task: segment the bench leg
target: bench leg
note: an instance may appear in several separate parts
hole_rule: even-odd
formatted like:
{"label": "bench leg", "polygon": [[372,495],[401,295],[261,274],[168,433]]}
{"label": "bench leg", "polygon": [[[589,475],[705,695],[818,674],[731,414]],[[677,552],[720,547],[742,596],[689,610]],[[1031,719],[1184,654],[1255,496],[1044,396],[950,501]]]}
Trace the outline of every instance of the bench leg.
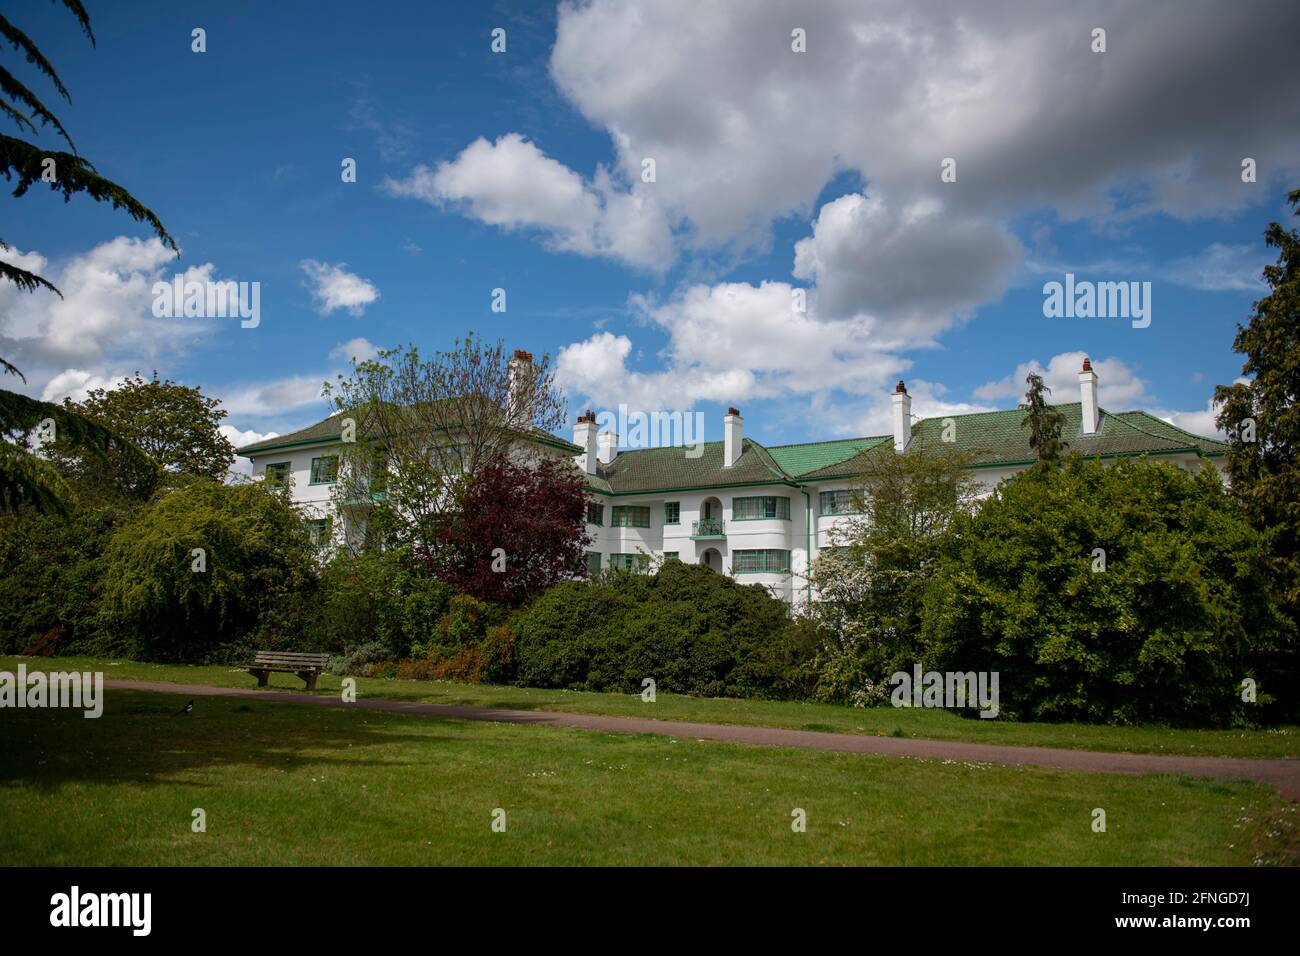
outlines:
{"label": "bench leg", "polygon": [[264,670],[251,672],[258,678],[258,688],[267,686],[269,672]]}
{"label": "bench leg", "polygon": [[307,671],[305,672],[299,672],[298,676],[306,682],[306,691],[315,691],[318,672],[314,671]]}

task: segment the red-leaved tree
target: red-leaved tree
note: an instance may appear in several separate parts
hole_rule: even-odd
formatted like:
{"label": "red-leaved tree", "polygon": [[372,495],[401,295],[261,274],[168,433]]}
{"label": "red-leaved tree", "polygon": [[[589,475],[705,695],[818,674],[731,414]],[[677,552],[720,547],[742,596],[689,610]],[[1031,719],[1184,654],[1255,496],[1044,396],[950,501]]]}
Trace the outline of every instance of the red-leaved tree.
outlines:
{"label": "red-leaved tree", "polygon": [[586,575],[585,549],[592,539],[586,530],[586,493],[582,476],[567,460],[548,460],[522,464],[499,457],[479,469],[462,493],[458,508],[450,509],[439,523],[435,548],[417,547],[416,552],[436,576],[478,599],[514,606],[521,605],[555,583]]}

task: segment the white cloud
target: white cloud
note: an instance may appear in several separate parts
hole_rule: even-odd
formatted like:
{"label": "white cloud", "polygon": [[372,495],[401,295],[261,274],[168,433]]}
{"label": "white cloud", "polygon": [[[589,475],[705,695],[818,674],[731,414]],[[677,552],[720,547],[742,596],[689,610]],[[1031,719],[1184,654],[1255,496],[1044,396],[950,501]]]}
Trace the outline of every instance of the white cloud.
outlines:
{"label": "white cloud", "polygon": [[1171,279],[1181,285],[1204,291],[1233,291],[1263,294],[1267,289],[1262,273],[1264,265],[1270,261],[1258,248],[1250,245],[1232,245],[1214,242],[1200,254],[1175,260],[1165,270]]}
{"label": "white cloud", "polygon": [[323,315],[342,308],[355,316],[361,315],[366,306],[377,300],[379,292],[371,282],[347,271],[346,263],[328,264],[305,258],[299,265],[309,278],[311,293],[317,304],[317,311]]}
{"label": "white cloud", "polygon": [[[241,430],[229,425],[220,425],[217,430],[236,448],[278,436],[278,432],[272,431],[263,433],[252,430]],[[252,460],[236,455],[229,470],[229,475],[233,477],[237,476],[248,477],[252,474]]]}
{"label": "white cloud", "polygon": [[[1078,378],[1086,352],[1062,352],[1052,357],[1045,367],[1036,360],[1020,363],[1013,373],[999,380],[987,383],[975,389],[972,395],[978,399],[990,400],[1009,399],[1021,401],[1027,388],[1026,377],[1032,372],[1039,374],[1052,391],[1048,401],[1062,404],[1080,401],[1080,388]],[[1129,410],[1147,398],[1147,383],[1120,359],[1113,357],[1101,360],[1093,359],[1091,363],[1098,377],[1098,397],[1100,405],[1113,411]]]}
{"label": "white cloud", "polygon": [[114,390],[129,377],[124,373],[106,375],[98,372],[79,369],[68,369],[52,377],[45,385],[41,394],[41,400],[60,403],[67,397],[76,402],[84,401],[92,389]]}
{"label": "white cloud", "polygon": [[662,352],[666,367],[662,372],[644,373],[630,369],[631,340],[605,331],[562,349],[557,358],[557,379],[563,387],[607,408],[624,401],[642,408],[686,408],[698,401],[733,402],[792,395],[810,396],[836,389],[858,394],[872,391],[906,367],[906,362],[874,346],[869,321],[861,319],[826,320],[795,310],[792,285],[766,281],[757,287],[743,282],[691,286],[664,303],[636,295],[631,302],[644,321],[666,332],[669,341]]}
{"label": "white cloud", "polygon": [[122,367],[142,367],[176,354],[231,323],[222,319],[159,319],[152,316],[153,284],[180,273],[186,281],[211,281],[217,277],[212,262],[177,269],[174,254],[156,239],[143,240],[120,236],[55,264],[35,251],[0,250],[0,259],[42,273],[60,289],[63,299],[44,289],[26,294],[11,283],[0,283],[0,353],[24,372],[33,391],[68,392],[74,388],[78,378],[108,380]]}
{"label": "white cloud", "polygon": [[605,256],[644,269],[665,269],[673,259],[672,239],[669,223],[647,189],[639,187],[628,190],[619,188],[604,168],[598,168],[591,182],[547,155],[516,132],[500,136],[494,144],[480,137],[464,149],[454,161],[440,163],[435,170],[420,164],[404,180],[385,179],[383,189],[395,196],[419,199],[434,205],[455,204],[473,219],[508,230],[535,229],[543,233],[550,248],[590,256]]}
{"label": "white cloud", "polygon": [[359,362],[363,362],[375,358],[381,349],[363,337],[354,338],[335,347],[329,354],[330,358],[342,360],[346,362],[354,359]]}
{"label": "white cloud", "polygon": [[1004,227],[988,221],[955,218],[938,200],[919,201],[905,208],[887,206],[880,197],[854,193],[824,204],[813,226],[813,235],[796,242],[793,275],[816,283],[817,309],[829,316],[869,315],[879,320],[877,334],[900,343],[926,340],[971,313],[977,305],[997,298],[1006,287],[1022,255],[1021,245]]}
{"label": "white cloud", "polygon": [[[1300,91],[1286,38],[1300,32],[1300,8],[1287,0],[1267,4],[1250,17],[1224,17],[1214,0],[1137,9],[1114,0],[1083,6],[1066,0],[1037,4],[1031,17],[1015,2],[986,3],[832,0],[802,6],[794,19],[782,0],[660,0],[651,11],[616,0],[561,3],[550,71],[560,89],[589,121],[609,132],[623,177],[634,182],[643,156],[657,159],[655,195],[672,217],[690,220],[689,239],[703,245],[753,240],[778,217],[803,214],[835,173],[854,170],[901,208],[942,194],[960,218],[987,216],[1001,220],[1026,209],[1051,206],[1064,218],[1125,219],[1161,211],[1183,218],[1243,208],[1265,191],[1240,183],[1240,158],[1250,154],[1265,177],[1282,181],[1298,166],[1300,126],[1278,122],[1273,100],[1256,95],[1261,88],[1293,101]],[[1094,25],[1123,20],[1109,53],[1098,55],[1088,49]],[[789,33],[796,24],[807,31],[808,52],[792,53]],[[957,159],[957,183],[940,183],[940,161]]]}
{"label": "white cloud", "polygon": [[262,383],[257,383],[231,387],[221,392],[220,397],[224,408],[233,416],[263,417],[285,413],[320,402],[322,413],[325,408],[321,394],[325,376],[298,375]]}

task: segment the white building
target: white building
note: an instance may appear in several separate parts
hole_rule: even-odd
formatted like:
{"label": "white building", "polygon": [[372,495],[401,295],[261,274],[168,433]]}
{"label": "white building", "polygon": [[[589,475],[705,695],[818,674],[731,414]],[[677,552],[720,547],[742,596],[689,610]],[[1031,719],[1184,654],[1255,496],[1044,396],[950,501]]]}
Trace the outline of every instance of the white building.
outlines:
{"label": "white building", "polygon": [[[570,455],[585,475],[593,501],[589,512],[590,568],[633,567],[652,561],[673,559],[705,564],[744,583],[760,583],[788,601],[801,599],[810,562],[831,543],[831,530],[843,520],[855,477],[863,473],[872,455],[920,453],[927,447],[961,449],[973,455],[973,472],[986,490],[1035,462],[1022,409],[914,420],[904,383],[900,381],[893,396],[893,434],[767,447],[744,435],[744,419],[735,407],[725,414],[723,440],[704,443],[702,450],[673,447],[619,450],[619,436],[608,430],[599,433],[594,413],[579,416],[571,442],[543,434],[532,440],[549,454]],[[1053,406],[1065,416],[1064,436],[1072,453],[1108,459],[1146,454],[1194,470],[1205,458],[1221,467],[1227,445],[1186,432],[1143,411],[1109,412],[1097,402],[1097,376],[1086,358],[1079,376],[1080,401]],[[329,528],[335,512],[331,497],[340,439],[339,419],[335,416],[294,433],[245,446],[237,453],[252,459],[255,475],[293,476],[293,499],[322,529]],[[355,515],[345,513],[342,533],[354,539],[364,533]],[[532,361],[528,353],[516,352],[516,360]]]}

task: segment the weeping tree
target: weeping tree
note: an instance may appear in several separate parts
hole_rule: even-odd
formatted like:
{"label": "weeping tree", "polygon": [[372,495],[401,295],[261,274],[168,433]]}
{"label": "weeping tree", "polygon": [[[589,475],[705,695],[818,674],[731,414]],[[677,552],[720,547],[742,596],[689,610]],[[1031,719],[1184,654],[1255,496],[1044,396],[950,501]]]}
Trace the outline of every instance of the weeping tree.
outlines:
{"label": "weeping tree", "polygon": [[[154,467],[146,456],[114,432],[68,408],[0,389],[0,507],[14,509],[25,502],[43,510],[63,511],[71,490],[50,462],[36,453],[40,444],[55,440],[76,445],[90,456],[119,462],[137,479],[147,482]],[[156,215],[120,186],[98,174],[93,163],[80,155],[65,127],[36,94],[0,62],[0,111],[20,132],[38,136],[37,124],[52,131],[67,145],[67,151],[43,148],[14,136],[0,134],[0,173],[14,185],[13,195],[20,199],[35,185],[45,184],[69,201],[74,193],[84,194],[98,202],[106,202],[148,226],[173,251],[178,246]],[[54,68],[29,37],[5,16],[0,16],[0,49],[5,41],[51,84],[66,102],[71,96]],[[42,276],[0,258],[0,277],[33,294],[42,289],[63,296],[54,284]],[[70,11],[93,46],[95,41],[86,10],[80,0],[55,0]],[[0,370],[27,382],[20,369],[0,355]],[[0,237],[0,252],[9,250],[4,237]]]}
{"label": "weeping tree", "polygon": [[1022,427],[1030,427],[1030,446],[1037,454],[1039,461],[1049,466],[1061,460],[1069,443],[1061,438],[1065,417],[1061,412],[1047,403],[1046,397],[1051,391],[1040,375],[1031,372],[1026,379],[1027,387],[1025,408],[1028,413],[1022,421]]}

